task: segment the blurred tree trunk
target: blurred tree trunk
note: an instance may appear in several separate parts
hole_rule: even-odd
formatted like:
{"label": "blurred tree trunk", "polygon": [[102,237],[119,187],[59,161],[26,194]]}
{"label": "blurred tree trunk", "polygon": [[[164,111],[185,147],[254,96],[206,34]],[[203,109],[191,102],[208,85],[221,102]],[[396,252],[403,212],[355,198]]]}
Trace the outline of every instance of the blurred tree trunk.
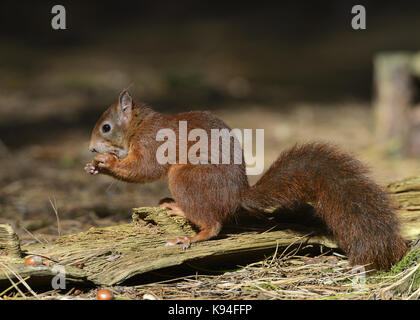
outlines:
{"label": "blurred tree trunk", "polygon": [[415,157],[420,156],[420,105],[413,106],[414,102],[413,99],[416,93],[413,78],[420,78],[420,52],[414,54],[406,53],[384,53],[377,55],[374,61],[374,77],[376,93],[374,105],[375,106],[376,126],[376,135],[378,140],[383,142],[388,141],[396,142],[400,147],[402,152],[408,156]]}
{"label": "blurred tree trunk", "polygon": [[375,101],[376,131],[376,135],[380,141],[384,141],[395,138],[405,140],[409,126],[409,114],[413,96],[413,90],[411,68],[411,61],[412,55],[408,53],[383,53],[375,57],[374,64],[374,77],[376,93]]}

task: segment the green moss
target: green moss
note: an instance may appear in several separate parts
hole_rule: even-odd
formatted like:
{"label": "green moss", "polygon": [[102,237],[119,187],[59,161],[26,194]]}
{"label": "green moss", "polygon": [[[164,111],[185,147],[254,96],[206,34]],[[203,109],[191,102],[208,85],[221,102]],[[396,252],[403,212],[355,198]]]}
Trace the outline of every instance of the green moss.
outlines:
{"label": "green moss", "polygon": [[391,268],[388,272],[383,272],[377,273],[378,278],[379,277],[384,277],[393,276],[398,274],[410,268],[419,263],[420,263],[420,249],[413,249],[399,262],[393,266]]}
{"label": "green moss", "polygon": [[261,284],[260,287],[267,290],[278,290],[282,289],[278,286],[272,283],[268,282],[268,283]]}
{"label": "green moss", "polygon": [[400,273],[417,264],[420,263],[420,249],[413,249],[398,263],[391,268],[390,273],[392,274],[396,274]]}
{"label": "green moss", "polygon": [[[371,281],[376,282],[381,282],[390,277],[398,275],[420,263],[420,249],[413,249],[399,262],[392,267],[388,272],[379,272],[373,277]],[[420,269],[417,269],[415,273],[396,287],[394,291],[397,293],[403,293],[408,294],[417,290],[420,286]],[[407,292],[408,289],[411,292]],[[403,277],[404,275],[400,276]]]}

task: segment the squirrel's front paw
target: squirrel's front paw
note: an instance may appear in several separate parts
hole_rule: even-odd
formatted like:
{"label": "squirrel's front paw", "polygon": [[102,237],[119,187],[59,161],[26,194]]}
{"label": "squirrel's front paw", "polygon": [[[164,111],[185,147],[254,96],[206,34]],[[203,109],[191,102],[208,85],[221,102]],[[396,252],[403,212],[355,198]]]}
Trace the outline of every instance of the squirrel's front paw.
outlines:
{"label": "squirrel's front paw", "polygon": [[98,169],[93,162],[89,162],[89,164],[88,162],[84,168],[85,171],[90,174],[95,175],[99,173],[99,170]]}
{"label": "squirrel's front paw", "polygon": [[112,168],[117,160],[116,156],[112,154],[107,153],[105,154],[99,154],[94,158],[93,163],[95,166],[96,167],[100,169],[108,169]]}

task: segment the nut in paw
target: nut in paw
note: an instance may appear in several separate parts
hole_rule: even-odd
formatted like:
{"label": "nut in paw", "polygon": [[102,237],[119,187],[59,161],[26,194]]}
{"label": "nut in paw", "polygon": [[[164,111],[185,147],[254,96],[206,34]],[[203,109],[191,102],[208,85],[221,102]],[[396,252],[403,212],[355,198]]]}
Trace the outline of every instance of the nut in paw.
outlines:
{"label": "nut in paw", "polygon": [[103,169],[109,169],[113,167],[117,159],[115,155],[107,153],[108,154],[100,154],[95,157],[93,161],[96,167]]}

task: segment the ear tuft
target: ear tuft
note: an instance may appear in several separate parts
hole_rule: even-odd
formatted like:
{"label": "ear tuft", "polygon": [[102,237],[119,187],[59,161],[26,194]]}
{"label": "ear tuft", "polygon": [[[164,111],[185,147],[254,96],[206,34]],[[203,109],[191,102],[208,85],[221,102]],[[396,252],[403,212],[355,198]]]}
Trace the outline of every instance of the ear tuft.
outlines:
{"label": "ear tuft", "polygon": [[132,98],[128,90],[123,90],[125,91],[122,91],[119,97],[119,103],[121,108],[123,112],[128,111],[132,108],[133,102]]}

